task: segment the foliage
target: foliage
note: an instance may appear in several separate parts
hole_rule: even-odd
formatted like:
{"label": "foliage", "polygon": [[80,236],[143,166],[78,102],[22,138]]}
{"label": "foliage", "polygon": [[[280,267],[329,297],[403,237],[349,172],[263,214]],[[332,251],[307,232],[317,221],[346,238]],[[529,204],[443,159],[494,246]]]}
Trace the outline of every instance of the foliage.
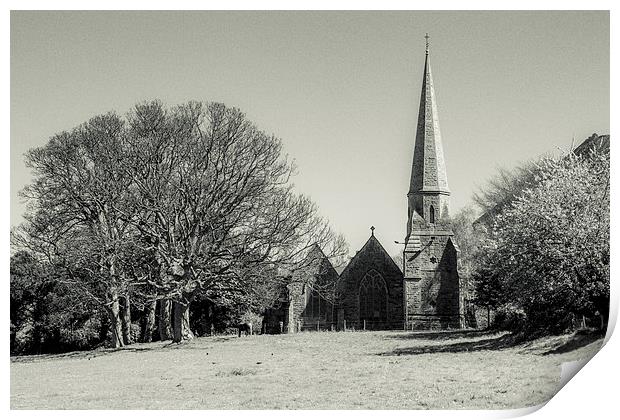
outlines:
{"label": "foliage", "polygon": [[494,317],[492,325],[495,329],[513,331],[524,331],[527,327],[527,315],[522,308],[512,303],[503,303],[495,308]]}
{"label": "foliage", "polygon": [[[525,329],[558,332],[570,326],[575,315],[595,316],[599,315],[606,319],[609,311],[609,154],[596,149],[586,156],[567,155],[559,158],[544,158],[538,164],[535,179],[536,185],[522,191],[495,219],[485,256],[477,272],[479,295],[487,298],[489,304],[509,304],[525,313]],[[498,293],[494,295],[488,292],[495,288]]]}
{"label": "foliage", "polygon": [[10,296],[11,354],[23,354],[68,351],[89,348],[99,343],[107,337],[101,337],[101,316],[88,301],[81,300],[74,290],[58,280],[51,265],[38,262],[32,255],[25,252],[19,252],[11,257]]}
{"label": "foliage", "polygon": [[486,238],[488,234],[486,228],[482,225],[474,223],[476,219],[476,212],[472,206],[466,206],[449,219],[454,235],[454,240],[460,250],[459,255],[459,276],[461,280],[461,291],[465,299],[469,300],[473,300],[474,294],[472,279],[478,263],[480,259],[486,243]]}

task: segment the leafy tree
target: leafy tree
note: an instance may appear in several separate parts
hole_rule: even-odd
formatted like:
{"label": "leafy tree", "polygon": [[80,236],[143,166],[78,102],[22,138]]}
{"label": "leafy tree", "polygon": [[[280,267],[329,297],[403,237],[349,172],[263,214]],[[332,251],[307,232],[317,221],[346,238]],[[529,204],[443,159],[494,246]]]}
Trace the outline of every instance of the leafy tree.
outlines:
{"label": "leafy tree", "polygon": [[[524,310],[528,329],[556,332],[568,327],[575,313],[590,316],[597,314],[606,320],[609,310],[609,153],[596,149],[586,156],[567,155],[560,158],[545,158],[538,165],[534,186],[521,192],[495,219],[486,256],[478,271],[479,278],[478,289],[480,295],[495,303],[510,303]],[[501,297],[493,296],[492,288],[501,289]]]}

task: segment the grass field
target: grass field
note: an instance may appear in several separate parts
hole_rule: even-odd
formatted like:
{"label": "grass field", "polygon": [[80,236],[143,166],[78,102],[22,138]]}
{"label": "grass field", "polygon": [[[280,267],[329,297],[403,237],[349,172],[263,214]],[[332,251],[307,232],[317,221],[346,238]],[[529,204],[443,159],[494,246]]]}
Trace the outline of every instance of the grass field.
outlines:
{"label": "grass field", "polygon": [[570,336],[552,337],[514,346],[510,335],[474,331],[458,332],[414,332],[383,331],[379,332],[330,332],[242,337],[208,337],[177,345],[166,343],[137,344],[120,350],[100,350],[57,355],[11,357],[11,409],[356,409],[518,408],[540,404],[552,397],[557,389],[562,362],[590,358],[600,347],[603,339],[590,336]]}

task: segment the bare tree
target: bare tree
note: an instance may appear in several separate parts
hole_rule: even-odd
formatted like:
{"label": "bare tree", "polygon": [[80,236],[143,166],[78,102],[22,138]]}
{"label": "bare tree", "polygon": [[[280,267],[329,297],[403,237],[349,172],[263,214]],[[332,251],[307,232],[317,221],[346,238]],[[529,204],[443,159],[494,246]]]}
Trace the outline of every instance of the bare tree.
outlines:
{"label": "bare tree", "polygon": [[[219,104],[190,103],[167,110],[157,101],[136,106],[125,120],[111,114],[94,118],[77,129],[54,136],[46,146],[31,150],[27,156],[27,163],[35,171],[35,181],[23,191],[31,206],[26,223],[16,238],[64,267],[70,281],[103,306],[109,314],[116,347],[130,342],[131,299],[138,299],[138,304],[152,312],[154,300],[161,299],[160,336],[165,340],[169,335],[166,319],[172,314],[172,337],[175,342],[192,338],[189,322],[189,305],[197,292],[212,290],[245,293],[269,271],[260,267],[278,267],[277,273],[300,269],[311,246],[319,244],[329,256],[343,252],[343,239],[333,233],[310,199],[294,193],[290,181],[295,166],[283,154],[280,140],[259,130],[238,110]],[[277,275],[273,280],[280,281],[285,277]]]}
{"label": "bare tree", "polygon": [[543,158],[526,162],[511,170],[504,168],[499,168],[496,175],[486,183],[486,185],[473,194],[472,198],[474,202],[483,212],[489,220],[500,213],[507,206],[513,201],[520,192],[535,185],[537,182],[536,177],[540,170],[539,164]]}
{"label": "bare tree", "polygon": [[129,141],[133,163],[125,167],[132,179],[135,214],[127,216],[139,231],[148,249],[153,251],[160,268],[160,277],[152,284],[160,294],[173,299],[173,340],[177,342],[192,338],[189,326],[189,305],[197,291],[213,289],[247,290],[253,268],[268,264],[292,268],[303,260],[312,244],[319,243],[334,254],[340,251],[342,241],[330,229],[326,221],[319,217],[316,206],[306,197],[293,193],[289,180],[294,168],[290,161],[283,154],[280,140],[259,130],[238,110],[219,104],[190,103],[167,111],[158,101],[137,106],[129,118]]}
{"label": "bare tree", "polygon": [[125,308],[130,307],[126,291],[128,278],[120,271],[119,261],[131,229],[131,223],[122,217],[117,208],[124,207],[131,181],[120,169],[124,154],[122,141],[124,129],[123,121],[113,113],[94,118],[76,129],[53,136],[45,146],[30,150],[26,156],[26,163],[34,171],[34,180],[21,194],[27,199],[29,207],[24,225],[14,233],[13,240],[15,245],[27,247],[65,269],[66,280],[82,290],[86,296],[103,306],[109,316],[112,328],[114,347],[124,345],[119,303],[120,296],[125,296]]}

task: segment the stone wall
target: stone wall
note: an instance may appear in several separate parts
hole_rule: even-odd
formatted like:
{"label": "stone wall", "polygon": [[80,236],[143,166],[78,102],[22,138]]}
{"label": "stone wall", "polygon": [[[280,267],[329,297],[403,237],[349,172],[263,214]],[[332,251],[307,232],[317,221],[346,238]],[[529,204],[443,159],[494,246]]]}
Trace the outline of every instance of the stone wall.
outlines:
{"label": "stone wall", "polygon": [[405,284],[406,317],[409,328],[417,329],[434,328],[461,328],[461,306],[460,301],[459,278],[457,268],[457,251],[449,235],[420,235],[421,251],[405,254],[405,264],[407,264]]}
{"label": "stone wall", "polygon": [[317,322],[320,329],[331,329],[331,324],[335,324],[336,312],[333,302],[333,295],[338,278],[338,274],[329,261],[317,246],[309,254],[309,261],[306,267],[300,270],[293,276],[293,280],[288,286],[288,307],[286,319],[286,332],[295,332],[306,329],[317,329]]}
{"label": "stone wall", "polygon": [[341,274],[338,288],[340,315],[338,321],[339,326],[343,327],[343,321],[346,320],[348,326],[355,326],[362,329],[363,323],[359,313],[359,296],[360,282],[369,271],[374,270],[382,276],[387,288],[387,318],[381,322],[367,321],[367,328],[382,328],[403,328],[403,276],[401,271],[373,235]]}
{"label": "stone wall", "polygon": [[[343,329],[346,321],[346,329],[441,329],[462,327],[462,320],[458,272],[457,267],[458,251],[452,241],[449,226],[439,223],[434,226],[418,226],[414,234],[419,240],[419,251],[406,253],[406,279],[401,270],[373,235],[351,261],[339,277],[327,259],[316,259],[322,262],[296,274],[287,287],[288,297],[284,317],[284,331]],[[362,317],[360,313],[360,287],[366,275],[376,279],[378,274],[385,291],[381,290],[381,306],[385,296],[386,305],[381,307],[380,316]],[[337,281],[336,299],[325,299],[320,295],[326,290],[321,286]]]}
{"label": "stone wall", "polygon": [[439,223],[443,219],[447,219],[449,216],[450,196],[446,194],[421,194],[415,193],[413,194],[409,194],[408,198],[409,204],[409,218],[411,218],[411,212],[415,210],[427,223],[431,223],[429,215],[430,213],[430,207],[433,205],[435,217],[435,223]]}
{"label": "stone wall", "polygon": [[289,292],[289,302],[287,320],[286,326],[287,332],[295,332],[308,329],[316,330],[318,322],[318,328],[323,329],[331,329],[331,325],[336,323],[336,308],[331,302],[324,298],[316,291],[312,289],[311,284],[293,283],[288,286]]}

